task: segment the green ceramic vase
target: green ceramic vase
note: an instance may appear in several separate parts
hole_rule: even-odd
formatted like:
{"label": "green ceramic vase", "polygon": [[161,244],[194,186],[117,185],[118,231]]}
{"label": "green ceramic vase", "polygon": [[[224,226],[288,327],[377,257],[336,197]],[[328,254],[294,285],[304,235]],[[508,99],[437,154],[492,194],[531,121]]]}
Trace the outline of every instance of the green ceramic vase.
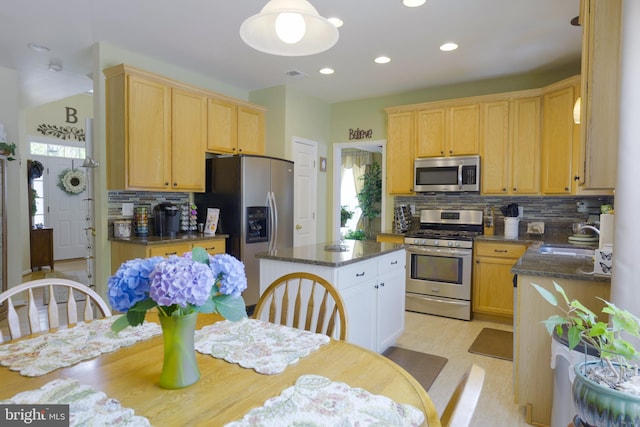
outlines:
{"label": "green ceramic vase", "polygon": [[164,344],[164,357],[162,370],[159,384],[162,388],[171,389],[177,389],[186,387],[191,385],[198,381],[200,377],[200,372],[197,364],[194,346],[194,335],[198,312],[183,316],[167,316],[159,315],[160,322],[163,334]]}

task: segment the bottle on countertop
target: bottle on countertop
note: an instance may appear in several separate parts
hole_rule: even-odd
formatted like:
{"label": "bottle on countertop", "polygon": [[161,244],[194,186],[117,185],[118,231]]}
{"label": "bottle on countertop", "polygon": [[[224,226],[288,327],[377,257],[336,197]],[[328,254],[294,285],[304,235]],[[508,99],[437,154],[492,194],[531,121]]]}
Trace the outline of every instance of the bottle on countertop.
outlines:
{"label": "bottle on countertop", "polygon": [[491,210],[489,207],[485,208],[484,219],[484,232],[483,230],[484,235],[488,235],[490,236],[494,235],[494,211],[492,207]]}

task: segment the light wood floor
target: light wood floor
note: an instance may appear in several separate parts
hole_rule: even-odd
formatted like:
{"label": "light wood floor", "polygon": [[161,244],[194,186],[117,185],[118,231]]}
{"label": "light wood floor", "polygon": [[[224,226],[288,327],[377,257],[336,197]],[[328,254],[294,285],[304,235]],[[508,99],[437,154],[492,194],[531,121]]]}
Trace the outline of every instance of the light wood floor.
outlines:
{"label": "light wood floor", "polygon": [[481,427],[512,427],[529,426],[524,419],[524,409],[520,409],[513,401],[512,387],[513,369],[513,362],[471,353],[467,351],[480,331],[486,327],[503,330],[512,330],[511,325],[476,320],[464,321],[409,312],[405,314],[405,332],[397,341],[396,346],[444,357],[449,359],[428,392],[440,415],[441,414],[461,377],[471,364],[475,363],[485,369],[485,379],[480,399],[471,425]]}

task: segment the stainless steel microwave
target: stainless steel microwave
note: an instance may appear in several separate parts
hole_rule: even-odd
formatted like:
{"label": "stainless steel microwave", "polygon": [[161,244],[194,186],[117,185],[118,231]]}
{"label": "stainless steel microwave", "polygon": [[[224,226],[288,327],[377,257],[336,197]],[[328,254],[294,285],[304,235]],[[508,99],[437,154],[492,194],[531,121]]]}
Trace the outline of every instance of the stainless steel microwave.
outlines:
{"label": "stainless steel microwave", "polygon": [[415,159],[415,166],[414,177],[415,181],[414,192],[480,192],[480,156],[453,156],[451,157],[419,158]]}

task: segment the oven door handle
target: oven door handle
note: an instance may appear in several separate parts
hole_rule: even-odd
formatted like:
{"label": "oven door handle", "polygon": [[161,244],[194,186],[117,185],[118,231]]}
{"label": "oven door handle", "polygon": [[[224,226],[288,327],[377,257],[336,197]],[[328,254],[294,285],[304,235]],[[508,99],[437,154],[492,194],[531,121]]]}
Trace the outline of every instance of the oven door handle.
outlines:
{"label": "oven door handle", "polygon": [[435,299],[427,296],[421,295],[420,298],[426,301],[440,303],[454,305],[462,305],[464,306],[469,304],[469,301],[464,301],[450,300],[442,298]]}
{"label": "oven door handle", "polygon": [[455,249],[432,247],[410,246],[405,248],[408,253],[420,255],[443,256],[453,256],[468,257],[472,256],[472,249]]}

